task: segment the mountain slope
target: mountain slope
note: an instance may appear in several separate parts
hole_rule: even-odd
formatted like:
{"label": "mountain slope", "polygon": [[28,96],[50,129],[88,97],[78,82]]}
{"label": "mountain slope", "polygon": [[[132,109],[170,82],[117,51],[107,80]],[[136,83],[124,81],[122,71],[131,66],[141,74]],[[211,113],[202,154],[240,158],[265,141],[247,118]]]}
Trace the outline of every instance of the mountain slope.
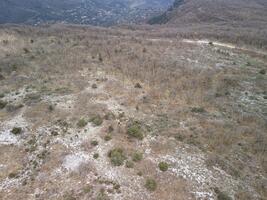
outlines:
{"label": "mountain slope", "polygon": [[167,8],[173,0],[162,1],[164,0],[106,0],[102,1],[94,0],[54,0],[56,1],[48,0],[2,0],[0,3],[0,23],[16,23],[37,24],[45,22],[64,22],[81,24],[104,25],[110,25],[125,22],[133,22],[140,21],[155,14],[159,14],[159,11]]}
{"label": "mountain slope", "polygon": [[209,38],[220,40],[224,40],[228,42],[238,43],[241,41],[247,44],[254,45],[263,48],[267,48],[267,2],[264,0],[252,0],[254,1],[246,0],[176,0],[173,5],[166,12],[159,16],[153,18],[148,21],[149,24],[158,24],[179,29],[179,33],[186,37]]}
{"label": "mountain slope", "polygon": [[155,18],[150,21],[152,23],[164,23],[173,24],[188,23],[219,22],[223,23],[228,22],[233,22],[237,21],[242,22],[255,22],[262,23],[262,22],[266,23],[267,19],[267,2],[263,0],[257,0],[253,1],[245,0],[186,0],[176,0],[171,8],[160,17],[158,17],[158,22]]}
{"label": "mountain slope", "polygon": [[0,199],[7,200],[49,199],[66,200],[108,200],[186,200],[190,199],[207,200],[227,199],[244,200],[264,200],[267,195],[267,134],[267,90],[267,57],[252,51],[228,47],[214,42],[213,45],[197,43],[177,39],[176,35],[166,35],[166,29],[161,30],[149,25],[146,30],[62,25],[63,24],[37,27],[4,25],[0,29],[0,150]]}

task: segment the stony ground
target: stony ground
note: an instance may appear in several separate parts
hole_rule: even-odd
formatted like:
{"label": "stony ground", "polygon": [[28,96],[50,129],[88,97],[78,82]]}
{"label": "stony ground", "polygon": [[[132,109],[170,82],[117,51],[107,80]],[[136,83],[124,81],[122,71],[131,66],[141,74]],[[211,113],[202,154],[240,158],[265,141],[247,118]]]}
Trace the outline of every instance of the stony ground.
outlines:
{"label": "stony ground", "polygon": [[[245,49],[237,49],[229,44],[202,42],[191,40],[185,40],[154,38],[150,36],[141,37],[143,32],[133,32],[130,38],[128,30],[116,30],[55,27],[42,30],[18,27],[0,29],[0,56],[1,60],[0,83],[1,102],[0,115],[0,199],[7,199],[143,199],[262,199],[266,199],[266,111],[267,107],[266,92],[266,53]],[[119,147],[123,153],[114,155],[109,152]],[[159,168],[160,161],[168,165],[166,171]],[[155,183],[156,187],[146,184],[151,178]]]}

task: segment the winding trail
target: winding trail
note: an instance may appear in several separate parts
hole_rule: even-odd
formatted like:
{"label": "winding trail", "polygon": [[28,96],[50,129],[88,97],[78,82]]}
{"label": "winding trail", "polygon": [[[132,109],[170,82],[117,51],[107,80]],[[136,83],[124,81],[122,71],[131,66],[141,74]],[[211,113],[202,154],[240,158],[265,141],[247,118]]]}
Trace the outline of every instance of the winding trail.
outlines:
{"label": "winding trail", "polygon": [[229,43],[225,43],[213,41],[203,40],[195,40],[183,39],[182,42],[187,43],[195,44],[200,45],[211,45],[215,46],[228,48],[230,49],[234,49],[247,52],[247,53],[251,53],[265,56],[267,55],[267,52],[259,50],[251,49],[240,47],[237,46]]}
{"label": "winding trail", "polygon": [[[267,52],[262,50],[251,49],[242,47],[239,47],[233,44],[220,42],[209,40],[199,40],[181,39],[183,40],[178,40],[178,42],[187,43],[198,45],[211,45],[219,47],[221,47],[238,50],[243,51],[247,53],[250,53],[263,56],[267,56]],[[174,40],[170,39],[153,38],[149,38],[148,41],[155,42],[165,42],[174,43]]]}

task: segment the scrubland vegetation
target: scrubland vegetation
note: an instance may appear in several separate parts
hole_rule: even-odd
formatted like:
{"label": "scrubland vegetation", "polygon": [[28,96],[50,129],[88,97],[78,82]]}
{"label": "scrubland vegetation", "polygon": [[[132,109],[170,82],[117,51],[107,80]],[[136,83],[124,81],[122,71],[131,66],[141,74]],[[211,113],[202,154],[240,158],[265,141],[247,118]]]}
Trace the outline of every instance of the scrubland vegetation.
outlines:
{"label": "scrubland vegetation", "polygon": [[[5,199],[26,199],[30,196],[42,199],[214,199],[266,199],[267,149],[267,122],[266,53],[261,49],[259,53],[256,47],[247,45],[245,49],[219,46],[214,42],[210,44],[189,43],[183,40],[182,33],[156,31],[151,27],[132,30],[121,27],[107,29],[72,26],[55,25],[36,28],[10,26],[0,28],[0,92],[1,96],[0,105],[0,150],[5,153],[0,160],[0,198]],[[21,105],[12,110],[7,107]]]}

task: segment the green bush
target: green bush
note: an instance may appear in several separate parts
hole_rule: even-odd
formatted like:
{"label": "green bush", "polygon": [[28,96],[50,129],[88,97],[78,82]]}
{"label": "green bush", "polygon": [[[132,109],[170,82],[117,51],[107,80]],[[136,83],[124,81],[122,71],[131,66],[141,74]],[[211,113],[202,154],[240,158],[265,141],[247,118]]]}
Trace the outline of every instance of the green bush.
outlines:
{"label": "green bush", "polygon": [[105,192],[104,188],[102,188],[98,194],[96,198],[96,200],[109,200],[110,199]]}
{"label": "green bush", "polygon": [[132,159],[134,162],[138,162],[142,160],[143,158],[143,154],[138,152],[135,152],[134,154],[133,152]]}
{"label": "green bush", "polygon": [[98,60],[101,62],[103,62],[103,59],[101,54],[98,55]]}
{"label": "green bush", "polygon": [[100,126],[103,122],[102,118],[98,115],[94,116],[90,119],[90,122],[94,124],[96,126]]}
{"label": "green bush", "polygon": [[111,120],[115,119],[115,115],[111,112],[108,112],[108,113],[104,115],[104,119],[107,120]]}
{"label": "green bush", "polygon": [[181,141],[181,142],[185,140],[185,136],[178,133],[173,137],[177,140],[180,141]]}
{"label": "green bush", "polygon": [[140,83],[136,83],[135,86],[135,88],[141,89],[142,87]]}
{"label": "green bush", "polygon": [[31,94],[27,94],[24,99],[24,102],[28,105],[35,104],[41,101],[41,95],[38,93],[29,93]]}
{"label": "green bush", "polygon": [[67,193],[63,195],[63,199],[66,200],[77,200],[74,196],[74,195],[70,193]]}
{"label": "green bush", "polygon": [[99,154],[98,153],[94,153],[93,158],[95,159],[99,158]]}
{"label": "green bush", "polygon": [[8,176],[9,179],[16,178],[18,174],[15,172],[11,172]]}
{"label": "green bush", "polygon": [[164,162],[160,162],[158,165],[159,169],[164,172],[167,171],[169,166],[168,163]]}
{"label": "green bush", "polygon": [[121,119],[125,117],[125,113],[124,112],[120,112],[122,113],[119,113],[118,118]]}
{"label": "green bush", "polygon": [[25,54],[30,53],[30,50],[25,47],[24,46],[23,50]]}
{"label": "green bush", "polygon": [[231,200],[233,199],[226,194],[226,193],[221,191],[217,188],[214,189],[216,194],[217,194],[217,199],[220,200]]}
{"label": "green bush", "polygon": [[260,74],[265,75],[266,74],[266,70],[265,69],[261,69],[259,72]]}
{"label": "green bush", "polygon": [[95,89],[97,89],[97,84],[93,83],[95,84],[92,84],[92,88]]}
{"label": "green bush", "polygon": [[149,178],[146,180],[145,187],[145,188],[149,190],[150,191],[155,191],[157,187],[157,184],[155,180],[151,178]]}
{"label": "green bush", "polygon": [[23,129],[19,127],[15,127],[10,131],[15,135],[21,134],[22,130]]}
{"label": "green bush", "polygon": [[191,112],[198,113],[202,113],[206,112],[204,108],[202,107],[195,107],[191,109]]}
{"label": "green bush", "polygon": [[0,109],[6,108],[5,107],[7,104],[7,102],[0,100]]}
{"label": "green bush", "polygon": [[119,166],[123,165],[124,161],[125,159],[126,161],[126,157],[122,149],[120,148],[116,148],[112,150],[108,153],[108,157],[109,156],[111,163],[115,166]]}
{"label": "green bush", "polygon": [[87,121],[84,119],[80,119],[77,124],[77,125],[78,128],[82,128],[86,126],[87,125]]}
{"label": "green bush", "polygon": [[106,141],[110,141],[112,138],[113,137],[109,134],[107,134],[106,136],[105,134],[104,140]]}
{"label": "green bush", "polygon": [[110,125],[108,129],[109,134],[110,133],[114,131],[114,129],[112,125]]}
{"label": "green bush", "polygon": [[143,174],[140,170],[137,174],[138,176],[142,176]]}
{"label": "green bush", "polygon": [[92,142],[91,140],[91,145],[93,146],[97,146],[98,145],[98,141],[97,140],[93,140]]}
{"label": "green bush", "polygon": [[88,185],[83,188],[83,192],[86,194],[91,192],[92,190],[92,186],[90,185]]}
{"label": "green bush", "polygon": [[114,183],[116,184],[113,184],[113,189],[118,190],[120,189],[120,185],[118,183]]}
{"label": "green bush", "polygon": [[13,112],[25,106],[22,104],[10,104],[6,105],[5,109],[6,107],[6,111],[11,112]]}
{"label": "green bush", "polygon": [[134,123],[129,124],[127,130],[127,134],[132,137],[136,138],[140,140],[142,140],[144,137],[142,132],[140,123],[136,122],[132,122]]}
{"label": "green bush", "polygon": [[217,199],[220,200],[232,200],[232,198],[228,196],[228,195],[224,193],[221,193],[217,195]]}
{"label": "green bush", "polygon": [[126,161],[125,167],[126,166],[128,168],[133,168],[134,167],[134,163],[131,161]]}
{"label": "green bush", "polygon": [[49,105],[48,108],[48,109],[51,113],[54,109],[54,106],[53,105]]}
{"label": "green bush", "polygon": [[[0,80],[4,80],[5,78],[0,72]],[[1,69],[0,67],[0,71],[1,73]]]}

